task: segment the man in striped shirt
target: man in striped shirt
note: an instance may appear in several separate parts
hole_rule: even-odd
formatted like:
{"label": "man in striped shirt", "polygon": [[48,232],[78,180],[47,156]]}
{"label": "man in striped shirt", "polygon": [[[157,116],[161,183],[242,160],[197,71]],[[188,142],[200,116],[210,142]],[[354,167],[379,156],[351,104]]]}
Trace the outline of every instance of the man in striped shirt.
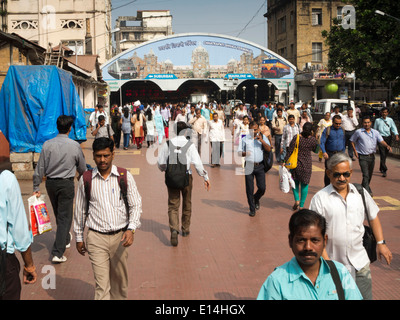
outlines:
{"label": "man in striped shirt", "polygon": [[[127,212],[118,181],[119,172],[116,166],[112,165],[114,157],[114,142],[107,138],[99,138],[93,142],[93,155],[96,166],[93,170],[92,175],[90,199],[87,220],[85,216],[86,208],[86,198],[83,177],[79,181],[75,207],[74,224],[74,229],[76,236],[76,245],[78,252],[83,256],[87,250],[91,262],[96,283],[95,294],[95,300],[101,300],[105,299],[118,300],[127,299],[128,281],[127,259],[128,255],[127,248],[133,244],[135,230],[140,227],[140,218],[142,210],[141,196],[138,192],[133,176],[127,170],[127,194],[129,213]],[[85,245],[83,234],[85,224],[89,228]]]}

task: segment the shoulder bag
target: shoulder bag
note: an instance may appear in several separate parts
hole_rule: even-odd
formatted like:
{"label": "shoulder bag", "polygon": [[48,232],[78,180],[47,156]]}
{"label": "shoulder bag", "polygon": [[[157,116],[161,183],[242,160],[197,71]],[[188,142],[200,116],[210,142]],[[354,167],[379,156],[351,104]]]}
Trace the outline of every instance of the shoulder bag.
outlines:
{"label": "shoulder bag", "polygon": [[300,136],[301,135],[297,134],[296,143],[295,147],[291,155],[288,160],[287,160],[285,165],[287,169],[295,169],[297,166],[298,154],[299,148],[299,144]]}

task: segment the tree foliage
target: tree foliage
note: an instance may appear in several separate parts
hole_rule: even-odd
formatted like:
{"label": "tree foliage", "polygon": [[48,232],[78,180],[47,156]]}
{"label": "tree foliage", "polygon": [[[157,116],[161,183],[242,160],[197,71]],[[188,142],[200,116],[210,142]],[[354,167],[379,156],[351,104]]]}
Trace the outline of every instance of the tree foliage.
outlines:
{"label": "tree foliage", "polygon": [[379,10],[400,19],[400,1],[386,0],[343,0],[344,4],[350,4],[354,6],[356,10],[356,29],[344,29],[335,18],[331,31],[323,31],[323,35],[329,48],[329,62],[328,67],[330,71],[334,73],[341,72],[351,72],[355,71],[357,78],[363,81],[368,82],[376,80],[386,83],[393,81],[397,88],[400,83],[400,22],[387,16],[382,16],[375,13],[375,10]]}

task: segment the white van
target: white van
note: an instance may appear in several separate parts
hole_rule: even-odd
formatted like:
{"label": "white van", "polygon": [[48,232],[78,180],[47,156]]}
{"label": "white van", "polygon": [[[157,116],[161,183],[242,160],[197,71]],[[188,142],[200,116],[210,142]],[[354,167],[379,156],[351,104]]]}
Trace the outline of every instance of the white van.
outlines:
{"label": "white van", "polygon": [[[348,100],[342,99],[322,99],[315,102],[315,106],[311,109],[312,111],[312,115],[314,120],[318,120],[319,121],[323,117],[326,112],[330,112],[332,113],[334,108],[338,106],[339,108],[339,112],[343,114],[347,114],[348,104]],[[353,100],[351,100],[350,103],[352,109],[355,110],[355,105]]]}

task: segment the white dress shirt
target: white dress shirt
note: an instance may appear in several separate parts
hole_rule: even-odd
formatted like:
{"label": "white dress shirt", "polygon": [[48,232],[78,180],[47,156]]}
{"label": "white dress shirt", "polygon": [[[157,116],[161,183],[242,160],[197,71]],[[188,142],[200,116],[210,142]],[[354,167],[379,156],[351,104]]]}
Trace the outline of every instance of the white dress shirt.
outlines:
{"label": "white dress shirt", "polygon": [[[142,201],[134,179],[131,173],[127,170],[127,180],[128,190],[127,194],[129,210],[129,222],[124,201],[121,195],[120,187],[118,181],[119,174],[116,166],[113,165],[110,175],[105,180],[101,175],[97,169],[97,167],[93,169],[92,175],[91,198],[89,204],[89,215],[86,222],[87,227],[100,232],[108,232],[122,229],[128,225],[128,229],[136,229],[140,227],[140,218],[142,211]],[[74,229],[77,242],[82,242],[86,207],[86,199],[83,180],[82,176],[79,181],[76,197],[74,219]]]}
{"label": "white dress shirt", "polygon": [[225,134],[224,130],[225,130],[222,120],[218,119],[216,123],[214,120],[210,120],[208,124],[209,130],[209,141],[214,142],[221,142],[225,141]]}
{"label": "white dress shirt", "polygon": [[[330,184],[315,194],[310,203],[310,209],[320,214],[326,218],[328,240],[326,248],[327,253],[330,259],[340,262],[346,266],[351,273],[355,278],[355,270],[359,270],[366,266],[369,262],[368,256],[363,244],[364,226],[365,212],[362,198],[354,185],[349,184],[350,189],[345,201],[331,184]],[[365,200],[370,220],[374,220],[377,216],[379,209],[369,193],[364,189]]]}
{"label": "white dress shirt", "polygon": [[351,131],[356,130],[359,123],[358,122],[357,118],[354,116],[350,118],[347,114],[342,116],[342,128],[346,131]]}

